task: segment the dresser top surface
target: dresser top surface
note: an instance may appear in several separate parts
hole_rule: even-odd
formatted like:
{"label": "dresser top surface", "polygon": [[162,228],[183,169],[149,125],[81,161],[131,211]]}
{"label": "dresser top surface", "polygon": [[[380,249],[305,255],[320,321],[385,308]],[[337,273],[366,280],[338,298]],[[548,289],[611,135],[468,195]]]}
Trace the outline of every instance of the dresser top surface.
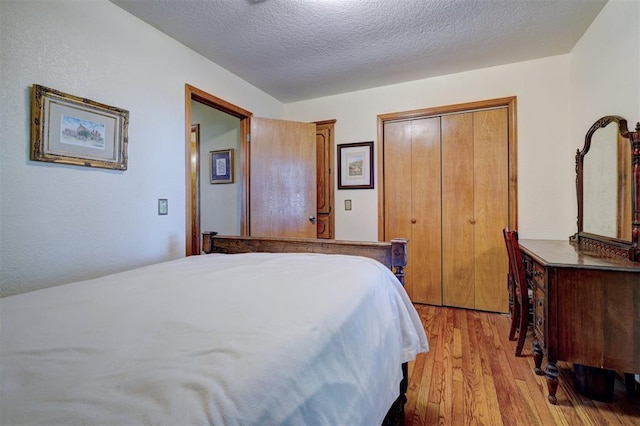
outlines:
{"label": "dresser top surface", "polygon": [[615,258],[600,256],[596,253],[592,252],[587,252],[572,244],[566,240],[554,240],[520,239],[519,244],[523,252],[534,258],[538,262],[546,266],[588,269],[601,269],[634,272],[640,274],[640,263],[635,263],[622,258]]}

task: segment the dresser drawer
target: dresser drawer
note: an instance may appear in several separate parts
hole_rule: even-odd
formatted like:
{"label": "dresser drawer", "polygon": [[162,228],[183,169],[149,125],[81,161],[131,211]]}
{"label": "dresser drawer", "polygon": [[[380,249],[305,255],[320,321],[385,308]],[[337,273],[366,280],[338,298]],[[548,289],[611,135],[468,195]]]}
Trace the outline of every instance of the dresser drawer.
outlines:
{"label": "dresser drawer", "polygon": [[545,275],[545,269],[540,264],[535,262],[531,262],[532,264],[531,273],[531,277],[536,284],[543,288],[543,289],[547,287],[547,281]]}
{"label": "dresser drawer", "polygon": [[534,286],[538,286],[542,288],[542,289],[546,289],[546,285],[545,268],[541,265],[534,261],[530,258],[528,258],[527,267],[527,271],[529,276],[533,280]]}

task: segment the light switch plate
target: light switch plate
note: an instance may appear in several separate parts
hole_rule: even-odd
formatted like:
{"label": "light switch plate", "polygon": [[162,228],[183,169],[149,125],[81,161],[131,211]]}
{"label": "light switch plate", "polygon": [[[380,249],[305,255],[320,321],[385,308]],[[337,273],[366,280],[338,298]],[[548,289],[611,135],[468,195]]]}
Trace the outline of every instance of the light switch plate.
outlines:
{"label": "light switch plate", "polygon": [[158,215],[167,215],[168,213],[168,199],[158,199]]}
{"label": "light switch plate", "polygon": [[345,201],[345,210],[351,210],[352,208],[352,203],[350,199],[346,200]]}

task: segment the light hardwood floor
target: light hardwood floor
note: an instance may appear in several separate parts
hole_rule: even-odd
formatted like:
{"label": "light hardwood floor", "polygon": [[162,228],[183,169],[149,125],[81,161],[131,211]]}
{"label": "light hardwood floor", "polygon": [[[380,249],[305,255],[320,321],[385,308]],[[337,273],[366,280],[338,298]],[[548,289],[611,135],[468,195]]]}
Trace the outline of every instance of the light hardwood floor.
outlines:
{"label": "light hardwood floor", "polygon": [[534,375],[531,345],[533,336],[528,337],[522,357],[514,357],[515,342],[508,340],[510,318],[506,315],[451,308],[416,305],[429,339],[430,353],[420,355],[409,366],[410,379],[405,410],[405,425],[640,425],[640,395],[629,396],[621,379],[616,380],[614,402],[608,404],[592,400],[577,393],[573,386],[572,365],[559,362],[561,373],[557,407],[548,403],[545,377]]}

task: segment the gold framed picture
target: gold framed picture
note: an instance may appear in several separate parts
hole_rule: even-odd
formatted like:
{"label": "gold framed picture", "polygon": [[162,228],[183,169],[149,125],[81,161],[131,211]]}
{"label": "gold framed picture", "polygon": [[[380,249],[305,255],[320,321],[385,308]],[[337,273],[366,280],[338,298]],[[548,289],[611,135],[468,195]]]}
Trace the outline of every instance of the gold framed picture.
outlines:
{"label": "gold framed picture", "polygon": [[127,169],[128,122],[129,112],[123,109],[107,105],[42,86],[33,84],[31,96],[31,160],[63,164],[123,170]]}

